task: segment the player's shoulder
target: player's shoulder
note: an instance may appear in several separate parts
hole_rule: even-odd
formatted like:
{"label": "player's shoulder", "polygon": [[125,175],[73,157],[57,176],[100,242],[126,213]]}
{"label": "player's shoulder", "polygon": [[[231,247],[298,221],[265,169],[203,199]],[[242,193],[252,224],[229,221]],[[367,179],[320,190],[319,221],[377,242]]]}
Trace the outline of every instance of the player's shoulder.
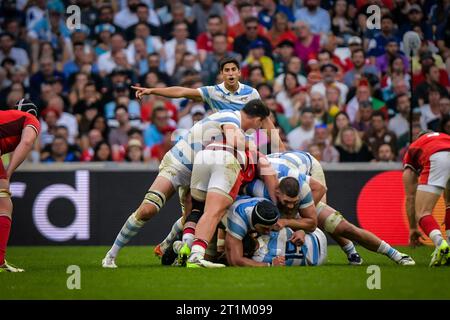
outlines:
{"label": "player's shoulder", "polygon": [[19,110],[11,109],[9,110],[1,110],[0,113],[0,118],[2,121],[3,122],[13,121],[22,118],[29,118],[27,117],[32,115],[31,114]]}

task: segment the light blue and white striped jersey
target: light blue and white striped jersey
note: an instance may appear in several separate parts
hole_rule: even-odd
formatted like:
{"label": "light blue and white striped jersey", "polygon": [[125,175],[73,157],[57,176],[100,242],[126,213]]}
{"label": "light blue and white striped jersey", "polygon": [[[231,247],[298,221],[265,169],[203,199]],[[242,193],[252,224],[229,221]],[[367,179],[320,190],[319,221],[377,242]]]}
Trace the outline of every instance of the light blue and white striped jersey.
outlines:
{"label": "light blue and white striped jersey", "polygon": [[251,218],[253,210],[257,203],[266,199],[246,196],[239,196],[233,204],[228,210],[227,215],[227,232],[237,239],[241,241],[250,230],[254,230]]}
{"label": "light blue and white striped jersey", "polygon": [[207,103],[213,111],[226,110],[241,110],[248,101],[255,99],[261,99],[259,94],[257,90],[247,85],[243,84],[239,82],[239,88],[235,93],[231,93],[228,89],[225,88],[224,83],[212,86],[204,86],[197,89],[200,93],[202,97],[203,101]]}
{"label": "light blue and white striped jersey", "polygon": [[[302,209],[310,206],[314,204],[313,198],[309,184],[310,177],[300,172],[300,170],[290,161],[286,159],[279,157],[267,157],[268,161],[271,163],[272,167],[276,172],[279,180],[286,177],[292,177],[296,178],[299,182],[300,190],[300,201],[299,208]],[[245,189],[245,193],[250,196],[261,197],[265,198],[270,200],[269,192],[267,187],[261,179],[256,179],[246,185]]]}
{"label": "light blue and white striped jersey", "polygon": [[285,266],[291,266],[319,265],[320,256],[320,242],[315,233],[310,233],[305,235],[305,243],[301,246],[297,246],[288,240],[293,236],[293,230],[287,227],[277,232],[272,230],[269,235],[262,235],[257,238],[259,244],[259,248],[255,252],[252,259],[256,261],[270,263],[277,256],[285,256]]}
{"label": "light blue and white striped jersey", "polygon": [[210,115],[197,123],[174,145],[170,151],[174,159],[173,160],[183,165],[191,172],[195,156],[198,152],[202,150],[209,144],[213,142],[222,142],[224,137],[222,127],[223,125],[228,124],[240,128],[241,126],[241,115],[239,111],[224,110]]}
{"label": "light blue and white striped jersey", "polygon": [[273,153],[266,156],[269,158],[279,158],[287,160],[293,164],[300,172],[306,175],[311,176],[312,166],[312,155],[307,152],[301,151],[286,151],[288,152],[277,153]]}

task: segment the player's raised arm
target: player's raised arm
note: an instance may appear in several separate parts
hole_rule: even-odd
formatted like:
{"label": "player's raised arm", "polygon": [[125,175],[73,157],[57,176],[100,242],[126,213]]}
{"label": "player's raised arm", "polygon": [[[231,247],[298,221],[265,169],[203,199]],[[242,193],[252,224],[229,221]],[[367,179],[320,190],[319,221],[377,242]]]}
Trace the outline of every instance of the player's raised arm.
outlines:
{"label": "player's raised arm", "polygon": [[12,174],[19,165],[24,161],[28,154],[32,149],[35,141],[37,137],[37,133],[35,129],[30,126],[28,126],[23,129],[21,139],[19,144],[18,144],[11,157],[10,163],[7,170],[7,174],[8,180]]}
{"label": "player's raised arm", "polygon": [[257,167],[258,171],[258,176],[262,179],[264,183],[267,188],[268,192],[273,203],[277,203],[276,191],[279,186],[279,182],[276,171],[273,168],[265,155],[261,153],[257,153],[259,154]]}
{"label": "player's raised arm", "polygon": [[135,95],[137,99],[141,99],[145,95],[149,95],[153,94],[154,95],[163,96],[169,98],[186,98],[191,99],[197,101],[202,101],[202,97],[200,93],[197,89],[188,88],[176,86],[163,88],[147,88],[136,86],[131,86],[132,89],[136,90]]}

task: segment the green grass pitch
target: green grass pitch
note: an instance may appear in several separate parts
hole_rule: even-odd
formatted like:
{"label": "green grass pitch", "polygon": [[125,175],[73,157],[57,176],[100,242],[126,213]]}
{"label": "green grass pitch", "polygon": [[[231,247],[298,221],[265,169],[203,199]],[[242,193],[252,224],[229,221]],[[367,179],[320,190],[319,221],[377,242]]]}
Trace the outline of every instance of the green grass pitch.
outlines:
{"label": "green grass pitch", "polygon": [[[23,274],[0,273],[0,300],[7,299],[450,299],[450,267],[428,268],[432,247],[412,248],[399,248],[404,252],[411,254],[418,264],[413,267],[404,267],[396,265],[387,258],[357,247],[365,261],[362,266],[351,266],[347,265],[345,256],[337,246],[329,246],[328,263],[319,267],[253,268],[197,269],[187,269],[161,266],[158,258],[154,257],[152,247],[125,247],[117,261],[119,269],[112,270],[101,268],[101,260],[108,248],[88,246],[82,247],[60,247],[10,247],[8,251],[8,260],[27,270]],[[79,265],[81,272],[81,290],[71,290],[67,289],[67,280],[70,274],[66,273],[68,265]],[[371,276],[367,272],[368,265],[379,265],[381,272],[381,290],[368,290],[367,279]]]}

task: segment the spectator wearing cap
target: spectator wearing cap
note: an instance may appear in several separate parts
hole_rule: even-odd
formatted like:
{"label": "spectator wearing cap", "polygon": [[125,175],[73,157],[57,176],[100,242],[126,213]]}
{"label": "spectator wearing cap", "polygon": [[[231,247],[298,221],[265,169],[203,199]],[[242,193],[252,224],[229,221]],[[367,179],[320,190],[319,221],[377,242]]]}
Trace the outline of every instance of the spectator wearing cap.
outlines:
{"label": "spectator wearing cap", "polygon": [[301,125],[290,132],[287,137],[289,143],[289,147],[293,150],[302,150],[302,148],[306,146],[306,141],[313,139],[315,130],[315,124],[314,113],[311,108],[305,108],[300,111],[300,119]]}
{"label": "spectator wearing cap", "polygon": [[[234,39],[241,35],[245,33],[245,26],[244,21],[249,17],[256,17],[258,13],[256,6],[253,6],[251,2],[246,0],[239,0],[239,3],[237,5],[237,15],[238,15],[237,19],[231,18],[232,22],[230,24],[230,17],[227,13],[228,29],[228,36]],[[267,30],[260,24],[258,24],[257,33],[262,36],[266,36]],[[225,7],[227,8],[236,0],[232,0],[230,4]],[[227,9],[224,10],[227,12]]]}
{"label": "spectator wearing cap", "polygon": [[186,115],[179,120],[178,125],[177,127],[181,129],[189,130],[195,123],[201,120],[205,117],[206,113],[206,111],[203,105],[198,103],[196,104],[189,104],[188,108],[190,108],[189,114]]}
{"label": "spectator wearing cap", "polygon": [[97,61],[100,74],[104,76],[112,72],[114,68],[118,67],[118,59],[117,55],[119,52],[124,54],[127,65],[134,65],[135,61],[135,58],[132,51],[126,49],[127,43],[122,33],[116,33],[111,36],[111,49],[105,53],[99,56]]}
{"label": "spectator wearing cap", "polygon": [[267,34],[267,36],[271,43],[274,50],[280,43],[284,41],[288,41],[295,42],[296,38],[295,34],[290,28],[288,17],[287,18],[286,14],[280,11],[275,14],[273,18],[273,22],[272,26]]}
{"label": "spectator wearing cap", "polygon": [[333,64],[329,63],[321,66],[320,69],[322,80],[311,87],[311,92],[318,92],[325,96],[326,92],[326,88],[332,85],[337,86],[340,91],[340,100],[343,105],[346,100],[347,94],[349,90],[347,86],[343,83],[336,80],[336,75],[339,69]]}
{"label": "spectator wearing cap", "polygon": [[264,43],[260,40],[256,40],[251,42],[249,46],[249,53],[243,63],[243,70],[247,66],[260,65],[264,72],[264,77],[266,81],[271,82],[274,80],[274,67],[273,62],[271,58],[265,55],[264,50]]}
{"label": "spectator wearing cap", "polygon": [[258,34],[258,19],[252,16],[244,19],[245,33],[235,38],[234,44],[233,51],[240,54],[244,58],[248,56],[249,50],[249,46],[253,41],[258,40],[262,41],[264,45],[264,50],[266,56],[272,57],[272,46],[267,38]]}
{"label": "spectator wearing cap", "polygon": [[30,62],[27,54],[25,50],[14,46],[15,42],[14,36],[12,34],[6,32],[0,33],[0,65],[5,58],[10,58],[15,61],[15,65],[20,66],[24,66],[22,67],[28,68]]}
{"label": "spectator wearing cap", "polygon": [[424,14],[422,8],[419,4],[411,4],[407,12],[408,21],[399,27],[399,36],[402,37],[408,31],[413,30],[415,26],[419,26],[423,34],[425,40],[433,40],[433,33],[431,25],[424,20]]}
{"label": "spectator wearing cap", "polygon": [[201,74],[203,83],[208,86],[216,84],[216,77],[219,72],[219,62],[226,57],[236,58],[240,58],[238,54],[232,51],[228,51],[228,40],[226,34],[222,33],[217,33],[212,38],[212,52],[208,52],[204,62],[202,63]]}
{"label": "spectator wearing cap", "polygon": [[297,20],[294,25],[293,29],[297,37],[294,47],[295,54],[301,59],[303,64],[307,64],[309,58],[317,55],[321,48],[320,42],[321,36],[317,34],[313,34],[310,29],[310,27],[307,23],[303,21]]}
{"label": "spectator wearing cap", "polygon": [[373,57],[378,57],[384,54],[387,43],[393,39],[397,39],[396,37],[396,33],[394,21],[392,16],[388,14],[381,17],[380,24],[380,31],[373,38],[365,36],[368,41],[368,56]]}
{"label": "spectator wearing cap", "polygon": [[374,158],[376,158],[379,146],[383,144],[389,144],[395,153],[396,148],[397,140],[395,133],[389,130],[388,130],[384,116],[384,114],[380,111],[376,111],[371,114],[370,126],[369,130],[364,134],[363,139],[367,145]]}
{"label": "spectator wearing cap", "polygon": [[126,149],[125,161],[128,162],[136,163],[140,163],[144,162],[144,152],[143,146],[141,141],[137,139],[130,139],[128,142]]}
{"label": "spectator wearing cap", "polygon": [[357,49],[351,53],[351,60],[353,68],[348,71],[344,74],[343,81],[346,86],[350,88],[354,87],[361,78],[364,73],[370,73],[378,76],[378,71],[375,66],[366,64],[366,60],[365,53],[363,49]]}
{"label": "spectator wearing cap", "polygon": [[[114,23],[122,29],[126,29],[140,21],[137,14],[138,7],[140,6],[140,0],[127,0],[127,6],[118,12],[114,17]],[[146,22],[159,28],[160,23],[158,17],[156,13],[153,9],[148,8],[149,12]]]}
{"label": "spectator wearing cap", "polygon": [[162,106],[155,106],[152,111],[151,118],[151,122],[143,132],[144,141],[146,146],[151,148],[156,144],[162,143],[164,138],[163,129],[170,126],[169,121],[170,118],[167,110]]}
{"label": "spectator wearing cap", "polygon": [[400,52],[398,40],[393,37],[386,40],[385,50],[384,54],[377,57],[375,61],[376,68],[383,74],[387,74],[389,68],[389,64],[395,57],[400,56],[403,62],[405,70],[409,73],[409,62],[407,57]]}
{"label": "spectator wearing cap", "polygon": [[308,24],[311,28],[311,32],[315,34],[320,34],[318,33],[326,34],[330,32],[331,28],[331,22],[329,13],[325,10],[320,7],[320,0],[304,0],[304,7],[296,11],[295,14],[296,21],[303,21]]}
{"label": "spectator wearing cap", "polygon": [[[277,46],[274,51],[274,57],[273,59],[274,63],[274,67],[275,77],[277,77],[283,73],[285,72],[287,64],[288,64],[290,58],[294,56],[294,41],[285,40],[280,42],[279,42]],[[301,65],[301,60],[300,62],[300,67]]]}
{"label": "spectator wearing cap", "polygon": [[295,18],[293,12],[287,7],[281,4],[277,3],[279,1],[269,0],[260,1],[262,8],[258,14],[259,24],[266,28],[267,30],[271,30],[275,23],[277,18],[274,17],[281,12],[286,20],[286,25],[288,21],[291,23],[295,22]]}
{"label": "spectator wearing cap", "polygon": [[[127,84],[123,83],[116,83],[113,88],[113,96],[114,100],[107,103],[104,108],[104,114],[107,119],[114,119],[117,106],[121,105],[125,107],[131,119],[140,119],[140,107],[139,103],[135,100],[130,99],[130,92]],[[115,123],[109,121],[111,125]]]}
{"label": "spectator wearing cap", "polygon": [[[197,55],[198,53],[196,42],[193,40],[188,38],[188,27],[186,23],[182,22],[175,24],[173,33],[174,38],[166,42],[163,47],[166,55],[166,72],[171,76],[174,74],[176,65],[176,50],[177,46],[183,46],[187,52]],[[197,68],[200,69],[200,65],[198,64]]]}
{"label": "spectator wearing cap", "polygon": [[[224,29],[223,21],[221,16],[215,15],[209,15],[207,22],[207,28],[205,32],[200,33],[196,39],[198,52],[199,52],[199,59],[201,64],[205,61],[208,54],[209,53],[213,52],[213,38],[215,35],[223,33]],[[232,44],[234,40],[232,38],[226,37],[227,46],[227,50],[231,51],[233,48]]]}
{"label": "spectator wearing cap", "polygon": [[135,32],[136,27],[140,24],[145,24],[149,29],[149,35],[158,36],[159,36],[159,34],[157,26],[148,22],[150,15],[150,11],[148,6],[144,3],[139,3],[137,6],[136,10],[137,22],[126,28],[125,33],[125,34],[127,41],[132,41],[136,36],[136,30]]}
{"label": "spectator wearing cap", "polygon": [[[68,61],[64,64],[63,68],[63,72],[67,80],[72,74],[79,72],[86,59],[87,51],[92,50],[89,46],[82,42],[74,42],[73,45],[73,49],[74,59]],[[98,73],[98,66],[94,63],[92,66],[92,73]]]}
{"label": "spectator wearing cap", "polygon": [[94,50],[96,55],[99,56],[107,52],[111,49],[111,35],[115,33],[116,29],[113,25],[108,23],[103,23],[105,24],[99,24],[95,26],[94,31],[97,45],[96,46]]}

